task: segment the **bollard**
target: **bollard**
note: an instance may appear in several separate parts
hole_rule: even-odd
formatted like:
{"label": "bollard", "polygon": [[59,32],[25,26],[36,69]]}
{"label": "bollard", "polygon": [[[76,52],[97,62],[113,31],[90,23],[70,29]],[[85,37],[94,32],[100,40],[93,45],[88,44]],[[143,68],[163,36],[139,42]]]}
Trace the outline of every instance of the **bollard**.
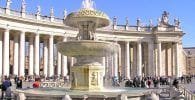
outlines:
{"label": "bollard", "polygon": [[65,96],[61,99],[64,100],[72,100],[70,96],[69,95],[65,93]]}
{"label": "bollard", "polygon": [[26,100],[25,94],[23,93],[19,93],[17,99],[18,100]]}

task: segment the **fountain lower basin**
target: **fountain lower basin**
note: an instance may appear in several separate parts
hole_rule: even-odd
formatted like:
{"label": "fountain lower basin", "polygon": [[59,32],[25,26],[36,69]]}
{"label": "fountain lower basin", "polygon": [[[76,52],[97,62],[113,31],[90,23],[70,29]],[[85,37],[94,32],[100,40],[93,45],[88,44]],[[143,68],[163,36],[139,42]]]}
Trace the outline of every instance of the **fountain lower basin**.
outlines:
{"label": "fountain lower basin", "polygon": [[62,42],[57,44],[58,51],[60,52],[64,55],[73,57],[88,56],[103,57],[111,55],[118,52],[119,45],[118,44],[109,42],[101,41],[84,40],[79,40],[81,41],[72,41]]}
{"label": "fountain lower basin", "polygon": [[24,93],[26,97],[26,100],[62,100],[62,99],[65,95],[65,94],[70,96],[72,99],[73,100],[125,100],[122,98],[128,98],[128,100],[145,100],[145,99],[151,92],[152,91],[147,89],[141,88],[124,88],[116,87],[114,88],[105,88],[99,91],[87,91],[75,90],[71,90],[68,88],[47,88],[31,89],[27,89],[17,90],[14,92],[16,96],[20,93]]}

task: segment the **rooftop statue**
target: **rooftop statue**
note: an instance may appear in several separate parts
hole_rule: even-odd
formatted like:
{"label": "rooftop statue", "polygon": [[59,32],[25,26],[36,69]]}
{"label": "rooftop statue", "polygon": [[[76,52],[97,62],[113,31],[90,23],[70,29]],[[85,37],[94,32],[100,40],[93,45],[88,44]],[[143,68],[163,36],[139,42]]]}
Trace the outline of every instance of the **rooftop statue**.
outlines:
{"label": "rooftop statue", "polygon": [[169,13],[165,11],[164,11],[162,15],[161,22],[161,23],[165,25],[169,25],[168,20],[169,22]]}
{"label": "rooftop statue", "polygon": [[157,21],[158,22],[158,26],[162,25],[161,24],[161,18],[158,18]]}
{"label": "rooftop statue", "polygon": [[25,0],[22,0],[22,8],[21,6],[22,12],[25,12],[26,8],[26,5]]}
{"label": "rooftop statue", "polygon": [[82,3],[82,8],[87,9],[94,10],[94,2],[91,0],[84,0]]}
{"label": "rooftop statue", "polygon": [[6,8],[9,9],[10,9],[10,4],[13,2],[11,0],[7,0],[6,4]]}
{"label": "rooftop statue", "polygon": [[141,19],[139,18],[137,18],[137,26],[140,27],[141,25]]}
{"label": "rooftop statue", "polygon": [[150,27],[153,26],[153,22],[151,18],[149,21],[149,25]]}
{"label": "rooftop statue", "polygon": [[63,15],[64,13],[64,20],[67,16],[67,10],[65,8]]}
{"label": "rooftop statue", "polygon": [[127,16],[126,18],[126,26],[130,25],[129,24],[129,20]]}
{"label": "rooftop statue", "polygon": [[113,25],[117,25],[117,18],[118,17],[114,16],[113,21]]}
{"label": "rooftop statue", "polygon": [[53,17],[54,15],[54,9],[52,7],[50,10],[50,16]]}
{"label": "rooftop statue", "polygon": [[41,7],[39,6],[37,6],[37,15],[40,15],[41,13]]}
{"label": "rooftop statue", "polygon": [[179,19],[174,19],[174,22],[176,27],[180,27],[180,23]]}

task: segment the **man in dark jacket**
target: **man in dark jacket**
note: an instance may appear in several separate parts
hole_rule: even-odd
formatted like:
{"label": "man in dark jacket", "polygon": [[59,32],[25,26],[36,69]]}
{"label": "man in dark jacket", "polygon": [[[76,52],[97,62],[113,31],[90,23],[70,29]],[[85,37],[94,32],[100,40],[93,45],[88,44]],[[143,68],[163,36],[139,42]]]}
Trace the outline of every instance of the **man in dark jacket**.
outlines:
{"label": "man in dark jacket", "polygon": [[179,87],[179,81],[175,78],[172,85],[176,88],[178,89]]}
{"label": "man in dark jacket", "polygon": [[22,77],[21,77],[17,79],[16,83],[16,87],[17,89],[22,88]]}
{"label": "man in dark jacket", "polygon": [[2,97],[1,97],[3,100],[4,96],[4,95],[8,87],[9,88],[11,86],[12,86],[10,79],[6,76],[5,75],[5,79],[2,84]]}

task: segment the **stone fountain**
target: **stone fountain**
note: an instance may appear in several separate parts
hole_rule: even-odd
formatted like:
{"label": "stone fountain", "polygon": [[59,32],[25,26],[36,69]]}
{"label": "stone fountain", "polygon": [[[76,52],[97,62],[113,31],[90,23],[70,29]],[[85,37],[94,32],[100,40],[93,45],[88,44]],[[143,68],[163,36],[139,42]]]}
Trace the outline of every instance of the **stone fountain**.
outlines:
{"label": "stone fountain", "polygon": [[70,70],[71,82],[71,89],[73,90],[77,90],[98,91],[103,89],[103,84],[104,66],[102,66],[100,62],[101,62],[102,57],[108,56],[118,52],[119,45],[115,43],[100,41],[97,40],[96,34],[95,32],[96,28],[99,28],[107,26],[110,24],[109,17],[104,13],[93,8],[93,1],[89,0],[85,0],[84,2],[83,0],[83,8],[81,9],[77,12],[73,12],[68,15],[64,21],[64,24],[71,27],[78,28],[79,30],[76,41],[71,41],[59,43],[57,45],[59,52],[67,56],[74,57],[76,58],[77,62]]}
{"label": "stone fountain", "polygon": [[105,72],[104,67],[100,62],[102,62],[102,57],[110,56],[118,52],[119,45],[112,42],[98,41],[97,37],[95,32],[96,28],[100,28],[108,26],[110,24],[109,17],[104,13],[94,9],[94,2],[90,0],[84,0],[82,3],[83,8],[77,11],[78,12],[73,12],[68,15],[64,21],[64,24],[71,27],[78,28],[79,32],[76,38],[78,40],[58,43],[57,46],[58,51],[67,56],[75,57],[77,61],[70,69],[70,73],[71,87],[69,88],[50,88],[28,89],[24,89],[13,91],[16,97],[21,96],[18,94],[24,93],[27,100],[61,100],[69,96],[74,100],[126,100],[128,97],[128,100],[145,100],[146,95],[152,91],[144,89],[136,88],[122,88],[124,87],[107,88],[103,87],[103,76]]}

